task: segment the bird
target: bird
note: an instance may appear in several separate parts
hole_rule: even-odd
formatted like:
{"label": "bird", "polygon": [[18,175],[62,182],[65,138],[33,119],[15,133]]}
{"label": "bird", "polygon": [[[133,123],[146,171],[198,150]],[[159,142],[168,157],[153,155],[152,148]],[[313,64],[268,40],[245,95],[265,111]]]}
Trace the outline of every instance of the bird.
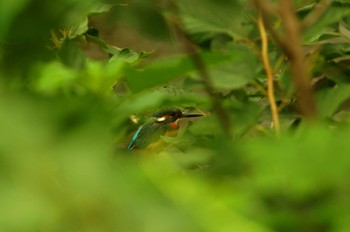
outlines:
{"label": "bird", "polygon": [[167,108],[158,111],[154,113],[152,117],[145,123],[138,128],[131,140],[128,146],[128,150],[140,149],[144,149],[153,143],[157,142],[161,138],[159,137],[168,133],[166,132],[174,131],[179,129],[179,125],[178,120],[184,118],[191,118],[204,116],[203,114],[195,113],[183,113],[180,109],[176,108]]}

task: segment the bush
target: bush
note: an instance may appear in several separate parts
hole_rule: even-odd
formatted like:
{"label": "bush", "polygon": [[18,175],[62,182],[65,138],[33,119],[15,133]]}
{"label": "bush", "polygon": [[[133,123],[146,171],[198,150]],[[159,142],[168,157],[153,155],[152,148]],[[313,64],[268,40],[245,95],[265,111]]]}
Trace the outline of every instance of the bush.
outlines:
{"label": "bush", "polygon": [[[347,17],[350,7],[346,1],[295,1],[295,6],[288,1],[210,1],[157,1],[147,0],[112,4],[101,0],[63,0],[56,3],[39,0],[22,0],[3,3],[0,12],[0,87],[1,91],[0,136],[0,231],[295,231],[346,231],[349,226],[349,185],[350,145],[346,138],[350,135],[348,102],[350,95],[348,72],[350,23]],[[153,112],[165,107],[175,107],[187,112],[201,112],[205,117],[180,122],[179,134],[175,137],[161,136],[158,148],[128,151],[127,146],[137,128],[149,119]],[[109,30],[136,31],[135,36],[125,38],[130,47],[118,47],[110,42]],[[145,50],[139,49],[139,41],[151,41]],[[169,46],[164,54],[158,46]]]}

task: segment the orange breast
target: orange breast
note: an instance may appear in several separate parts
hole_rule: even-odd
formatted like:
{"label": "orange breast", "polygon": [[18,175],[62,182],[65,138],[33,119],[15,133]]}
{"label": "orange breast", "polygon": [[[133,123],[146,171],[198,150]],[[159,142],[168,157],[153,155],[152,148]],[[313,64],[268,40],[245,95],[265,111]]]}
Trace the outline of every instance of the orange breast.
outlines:
{"label": "orange breast", "polygon": [[179,126],[177,122],[173,122],[169,123],[169,128],[173,130],[175,130],[179,128]]}
{"label": "orange breast", "polygon": [[173,123],[169,123],[169,129],[166,133],[166,136],[174,137],[177,136],[177,129],[179,128],[179,124],[175,122],[171,122]]}

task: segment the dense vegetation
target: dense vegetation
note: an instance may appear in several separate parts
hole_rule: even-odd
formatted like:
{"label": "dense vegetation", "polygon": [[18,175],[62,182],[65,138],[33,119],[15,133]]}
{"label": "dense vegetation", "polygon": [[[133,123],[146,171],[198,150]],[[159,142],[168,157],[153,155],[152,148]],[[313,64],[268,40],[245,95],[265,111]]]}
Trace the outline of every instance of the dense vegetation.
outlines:
{"label": "dense vegetation", "polygon": [[[350,142],[349,110],[350,88],[350,3],[346,0],[275,0],[230,1],[226,0],[145,0],[133,1],[73,0],[50,1],[38,0],[2,1],[0,14],[0,231],[147,231],[152,232],[177,231],[318,231],[348,231],[350,227]],[[192,112],[202,112],[207,116],[183,124],[177,137],[162,136],[163,146],[155,150],[129,151],[127,145],[134,132],[154,111],[169,106]],[[97,16],[110,28],[117,24],[140,32],[140,41],[144,38],[159,42],[173,43],[177,54],[159,53],[158,49],[137,50],[137,42],[127,48],[107,42],[109,37],[99,35],[103,29],[92,25]],[[99,60],[87,55],[86,46],[93,46],[102,54]]]}

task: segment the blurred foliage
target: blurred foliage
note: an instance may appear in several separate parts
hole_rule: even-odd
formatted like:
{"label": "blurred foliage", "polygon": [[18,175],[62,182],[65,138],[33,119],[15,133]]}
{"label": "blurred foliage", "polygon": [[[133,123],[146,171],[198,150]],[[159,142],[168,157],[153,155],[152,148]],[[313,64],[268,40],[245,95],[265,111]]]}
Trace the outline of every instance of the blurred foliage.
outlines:
{"label": "blurred foliage", "polygon": [[[288,64],[279,48],[270,42],[269,56],[275,70],[276,93],[282,130],[278,138],[271,126],[271,116],[266,93],[266,76],[259,56],[260,40],[256,22],[256,10],[246,1],[162,1],[142,0],[138,1],[66,0],[51,2],[40,0],[1,1],[0,15],[0,231],[190,231],[347,231],[350,226],[350,186],[349,182],[350,148],[349,76],[350,38],[349,3],[344,0],[333,1],[317,21],[304,31],[305,54],[310,61],[319,114],[316,123],[305,122],[295,108],[294,103],[297,95],[290,79]],[[151,59],[152,51],[139,51],[110,44],[99,37],[99,28],[89,27],[89,21],[97,14],[106,15],[106,23],[119,21],[129,25],[137,25],[146,35],[158,40],[176,37],[168,21],[173,13],[179,17],[209,74],[215,92],[232,122],[233,137],[226,138],[218,121],[221,117],[213,111],[211,95],[207,93],[197,66],[185,52],[176,56]],[[128,151],[126,147],[133,133],[154,111],[167,106],[179,107],[184,111],[201,111],[207,116],[182,123],[178,137],[161,137],[164,146],[152,151]],[[103,60],[92,60],[81,51],[81,43],[94,44],[104,52],[107,58]],[[301,20],[314,11],[316,1],[301,1],[294,1]]]}

